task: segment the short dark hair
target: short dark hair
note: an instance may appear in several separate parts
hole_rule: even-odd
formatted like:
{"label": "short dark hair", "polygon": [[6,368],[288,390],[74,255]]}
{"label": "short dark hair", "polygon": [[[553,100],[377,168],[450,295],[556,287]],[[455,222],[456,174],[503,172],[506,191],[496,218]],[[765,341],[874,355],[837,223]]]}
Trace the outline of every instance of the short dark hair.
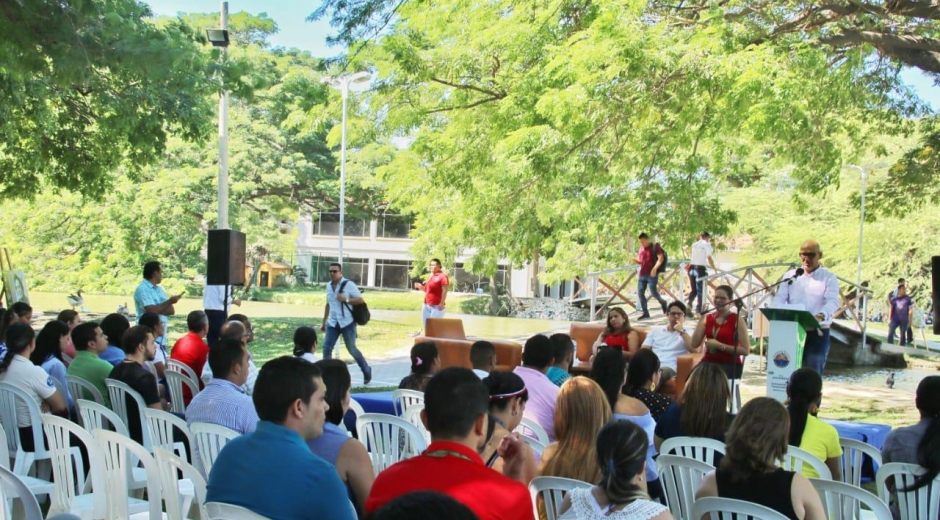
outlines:
{"label": "short dark hair", "polygon": [[470,356],[471,363],[474,369],[480,369],[483,367],[487,367],[493,361],[493,357],[496,353],[495,347],[491,342],[484,340],[478,340],[471,345]]}
{"label": "short dark hair", "polygon": [[120,314],[113,313],[108,315],[101,321],[100,326],[103,333],[107,336],[109,344],[119,346],[122,344],[122,338],[125,333],[131,326],[126,317]]}
{"label": "short dark hair", "polygon": [[904,284],[906,280],[903,278],[899,278],[898,280],[898,284]]}
{"label": "short dark hair", "polygon": [[193,310],[187,316],[187,326],[190,332],[200,332],[209,323],[208,318],[205,312],[201,310]]}
{"label": "short dark hair", "polygon": [[228,316],[228,320],[231,321],[238,321],[244,324],[248,322],[249,322],[249,320],[247,316],[243,314],[237,313],[236,314],[232,314]]}
{"label": "short dark hair", "polygon": [[574,345],[572,342],[572,338],[567,333],[554,333],[549,338],[552,344],[552,353],[555,363],[558,363],[574,351]]}
{"label": "short dark hair", "polygon": [[706,231],[704,231],[701,233],[701,237],[706,238],[710,238],[710,234]]}
{"label": "short dark hair", "polygon": [[683,314],[687,313],[687,308],[686,306],[683,302],[677,300],[670,302],[667,306],[667,311],[674,307],[676,307],[680,309],[681,310]]}
{"label": "short dark hair", "polygon": [[553,346],[551,341],[547,336],[540,334],[536,334],[528,339],[525,343],[522,358],[523,365],[538,368],[544,368],[552,364],[553,358]]}
{"label": "short dark hair", "polygon": [[918,410],[926,417],[936,417],[940,416],[940,376],[928,376],[920,381],[916,390],[916,394],[915,403]]}
{"label": "short dark hair", "polygon": [[138,325],[147,326],[154,330],[161,324],[162,320],[159,315],[151,311],[147,311],[142,314],[138,319]]}
{"label": "short dark hair", "polygon": [[145,264],[143,270],[143,279],[149,280],[153,277],[155,273],[161,271],[161,264],[156,261],[150,261]]}
{"label": "short dark hair", "polygon": [[649,237],[646,232],[642,232],[638,237],[638,239],[649,239]]}
{"label": "short dark hair", "polygon": [[[89,342],[94,342],[96,339],[96,329],[101,328],[97,322],[83,322],[73,328],[70,334],[72,341],[76,351],[87,351]],[[116,341],[119,342],[121,338],[117,338]]]}
{"label": "short dark hair", "polygon": [[20,318],[28,314],[34,310],[27,302],[19,301],[14,303],[10,306],[10,310],[14,312]]}
{"label": "short dark hair", "polygon": [[442,264],[439,258],[433,258],[429,261],[437,263],[438,266],[442,266]]}
{"label": "short dark hair", "polygon": [[321,376],[326,387],[326,399],[329,409],[326,414],[326,420],[331,423],[337,425],[341,424],[344,418],[343,403],[344,399],[351,387],[351,377],[347,365],[342,360],[336,359],[324,359],[313,364],[321,370]]}
{"label": "short dark hair", "polygon": [[425,389],[425,408],[428,430],[434,437],[447,438],[463,438],[469,434],[480,415],[487,413],[489,396],[486,388],[481,380],[471,370],[460,367],[450,367],[439,372],[430,379]]}
{"label": "short dark hair", "polygon": [[253,390],[252,399],[260,419],[282,425],[286,418],[290,407],[298,398],[306,404],[317,389],[317,383],[312,379],[321,377],[320,369],[314,364],[292,356],[281,356],[265,363],[260,370]]}
{"label": "short dark hair", "polygon": [[337,267],[341,273],[343,269],[341,264],[337,262],[334,262],[329,264],[329,267]]}
{"label": "short dark hair", "polygon": [[446,518],[450,520],[478,520],[477,516],[466,506],[447,495],[432,491],[418,491],[401,495],[386,503],[369,516],[369,520],[437,520],[441,518]]}
{"label": "short dark hair", "polygon": [[78,314],[77,312],[71,309],[65,309],[60,312],[57,317],[57,320],[67,324],[71,322]]}
{"label": "short dark hair", "polygon": [[134,354],[137,350],[138,346],[146,342],[148,334],[153,334],[153,330],[149,327],[140,325],[127,329],[120,341],[121,349],[127,354]]}
{"label": "short dark hair", "polygon": [[317,335],[316,330],[311,327],[305,326],[301,326],[296,329],[293,338],[293,345],[294,343],[293,354],[296,356],[300,356],[310,351],[317,343]]}
{"label": "short dark hair", "polygon": [[243,357],[248,355],[244,345],[239,339],[223,338],[210,347],[208,357],[208,362],[214,378],[227,379],[231,373],[233,365],[242,361]]}

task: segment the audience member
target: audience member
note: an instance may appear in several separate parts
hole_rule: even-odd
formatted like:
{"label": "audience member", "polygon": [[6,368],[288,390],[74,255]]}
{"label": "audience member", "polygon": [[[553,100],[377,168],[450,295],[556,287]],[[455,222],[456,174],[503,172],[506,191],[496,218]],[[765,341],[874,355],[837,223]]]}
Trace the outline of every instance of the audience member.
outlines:
{"label": "audience member", "polygon": [[621,307],[614,307],[609,310],[607,316],[606,326],[593,345],[593,352],[595,355],[600,346],[604,345],[615,348],[622,352],[626,360],[629,361],[634,353],[640,348],[640,344],[638,332],[630,325],[629,319],[627,314]]}
{"label": "audience member", "polygon": [[716,310],[707,314],[703,320],[699,320],[692,337],[691,344],[696,350],[703,348],[704,352],[703,362],[717,364],[722,367],[728,377],[738,379],[742,378],[744,358],[750,351],[750,338],[748,328],[743,317],[734,312],[733,303],[734,296],[732,287],[728,285],[721,285],[715,289],[713,298],[716,306]]}
{"label": "audience member", "polygon": [[[247,342],[253,337],[251,333],[242,322],[234,319],[225,323],[220,332],[220,339],[235,339],[241,342],[245,345],[247,351]],[[259,373],[259,371],[252,358],[250,352],[248,352],[248,372],[246,381],[243,387],[248,395],[252,395],[254,385]],[[202,382],[206,383],[213,378],[212,368],[210,364],[205,364],[201,376]],[[241,315],[233,315],[235,317]]]}
{"label": "audience member", "polygon": [[592,367],[591,377],[602,389],[610,406],[615,420],[624,420],[632,422],[643,428],[649,441],[646,470],[646,478],[649,494],[657,500],[662,494],[662,488],[659,482],[654,458],[657,454],[653,441],[656,424],[648,408],[638,399],[626,395],[622,392],[626,379],[626,364],[620,352],[609,348],[599,350]]}
{"label": "audience member", "polygon": [[481,380],[487,377],[495,368],[497,364],[497,358],[495,346],[491,342],[484,340],[478,340],[471,345],[470,356],[473,371]]}
{"label": "audience member", "polygon": [[560,390],[545,374],[553,363],[553,347],[549,338],[540,333],[529,338],[525,344],[522,356],[522,366],[516,367],[513,372],[520,376],[524,382],[529,394],[529,398],[524,413],[524,418],[534,421],[545,429],[551,442],[556,439],[554,430],[555,412],[556,401]]}
{"label": "audience member", "polygon": [[[66,309],[58,313],[57,320],[64,323],[68,326],[69,332],[67,344],[66,348],[63,349],[62,353],[66,355],[69,359],[73,359],[77,353],[71,338],[71,332],[81,321],[79,313],[71,309]],[[69,366],[67,362],[65,366]]]}
{"label": "audience member", "polygon": [[[155,376],[143,366],[144,361],[153,361],[156,349],[153,333],[149,327],[139,325],[128,329],[121,341],[126,358],[112,369],[109,378],[125,383],[139,394],[147,407],[159,410],[166,410],[166,404],[161,387],[159,387]],[[132,439],[139,443],[143,443],[143,426],[140,419],[141,413],[135,400],[127,398],[126,402],[129,433]]]}
{"label": "audience member", "polygon": [[250,345],[254,340],[255,336],[253,327],[249,319],[244,314],[232,314],[229,321],[235,321],[241,323],[245,330],[245,335],[242,336],[242,340],[245,344],[249,355],[249,371],[248,378],[246,382],[246,389],[250,396],[256,380],[258,376],[259,370],[254,361],[251,352]]}
{"label": "audience member", "polygon": [[824,520],[826,516],[820,499],[809,480],[802,475],[778,467],[788,449],[787,432],[790,426],[787,412],[781,404],[772,398],[758,397],[746,403],[729,428],[727,436],[726,452],[717,469],[708,473],[700,485],[695,498],[722,497],[757,503],[775,510],[792,520]]}
{"label": "audience member", "polygon": [[379,474],[372,488],[366,506],[367,512],[375,511],[396,497],[415,491],[435,491],[447,494],[472,510],[481,520],[512,519],[525,520],[534,518],[527,485],[534,472],[532,451],[516,433],[508,434],[499,446],[499,454],[504,463],[503,475],[487,467],[478,453],[486,441],[488,421],[488,393],[485,386],[472,371],[464,368],[452,367],[443,370],[432,378],[425,391],[425,407],[421,417],[431,435],[432,443],[423,454],[395,464]]}
{"label": "audience member", "polygon": [[[30,325],[21,322],[12,324],[7,331],[7,354],[0,363],[0,382],[10,383],[24,390],[33,400],[38,407],[46,407],[54,413],[63,415],[67,410],[66,398],[57,391],[51,376],[46,371],[30,362],[29,357],[36,347],[34,331]],[[31,427],[31,422],[28,408],[17,403],[16,408],[17,425],[22,449],[28,452],[35,451],[35,441]]]}
{"label": "audience member", "polygon": [[626,395],[640,400],[649,410],[654,420],[658,421],[663,414],[671,407],[677,406],[674,399],[654,391],[659,387],[661,380],[660,360],[651,349],[641,349],[631,360],[627,368],[627,379],[623,390]]}
{"label": "audience member", "polygon": [[334,467],[311,451],[305,442],[321,436],[328,407],[325,399],[326,388],[316,365],[291,356],[282,356],[266,363],[260,371],[252,398],[260,420],[255,431],[229,441],[221,451],[209,475],[206,500],[240,506],[273,520],[353,520],[355,516],[342,482]]}
{"label": "audience member", "polygon": [[301,326],[296,329],[293,338],[293,353],[295,357],[298,357],[312,363],[316,363],[320,359],[315,355],[317,344],[317,337],[316,330],[311,327],[305,326]]}
{"label": "audience member", "polygon": [[410,355],[411,363],[411,373],[403,378],[399,385],[400,389],[414,390],[423,392],[428,382],[434,374],[439,371],[441,362],[438,350],[436,346],[433,342],[423,342],[414,345],[411,349]]}
{"label": "audience member", "polygon": [[560,387],[565,381],[571,377],[570,371],[574,355],[574,344],[570,336],[564,333],[554,333],[549,338],[552,343],[554,364],[548,370],[546,375],[555,385]]}
{"label": "audience member", "polygon": [[[151,312],[146,312],[138,318],[138,325],[145,326],[151,328],[154,332],[156,353],[152,362],[149,362],[144,366],[154,373],[160,383],[165,382],[165,367],[168,356],[165,343],[166,331],[166,327],[164,322],[158,314]],[[114,341],[121,341],[119,339]]]}
{"label": "audience member", "polygon": [[561,519],[595,520],[612,519],[647,520],[673,520],[667,507],[650,499],[644,475],[649,473],[646,460],[647,447],[650,441],[642,428],[628,421],[614,421],[605,425],[597,435],[595,464],[600,468],[600,477],[590,482],[598,482],[593,487],[572,490],[563,500],[560,509],[562,513]]}
{"label": "audience member", "polygon": [[681,436],[704,437],[724,441],[726,431],[733,417],[728,413],[731,398],[728,379],[724,372],[718,365],[701,363],[691,371],[684,389],[678,400],[678,406],[670,408],[662,415],[655,428],[655,446],[658,451],[663,440]]}
{"label": "audience member", "polygon": [[62,358],[62,350],[70,333],[67,325],[57,320],[52,320],[45,325],[36,338],[36,346],[29,358],[33,364],[41,367],[47,374],[60,383],[70,411],[74,411],[74,401],[68,390],[66,374],[67,370]]}
{"label": "audience member", "polygon": [[660,386],[676,376],[678,360],[679,356],[698,351],[697,347],[693,347],[692,337],[684,328],[687,308],[681,301],[673,301],[667,305],[667,325],[663,327],[655,327],[647,335],[642,344],[642,349],[651,349],[660,359],[662,372]]}
{"label": "audience member", "polygon": [[[841,481],[841,461],[842,451],[837,430],[831,425],[816,418],[819,408],[818,404],[822,397],[822,377],[811,368],[801,368],[792,373],[787,385],[788,403],[787,407],[790,418],[789,444],[808,451],[827,464],[834,480]],[[803,465],[802,474],[809,478],[819,478],[817,471],[808,465]]]}
{"label": "audience member", "polygon": [[18,322],[18,318],[12,309],[4,309],[2,313],[2,318],[0,318],[0,360],[2,360],[6,352],[6,332],[11,325]]}
{"label": "audience member", "polygon": [[[181,298],[183,293],[169,297],[163,288],[159,286],[163,279],[161,266],[159,262],[151,261],[145,264],[143,270],[143,279],[136,289],[134,295],[136,314],[139,324],[151,327],[158,347],[153,361],[157,372],[157,378],[162,380],[164,376],[167,340],[166,333],[168,325],[168,316],[175,314],[175,305]],[[152,312],[159,316],[162,325],[159,329],[148,323],[144,323],[140,320],[146,312]],[[112,341],[122,341],[119,337]]]}
{"label": "audience member", "polygon": [[209,365],[214,366],[213,372],[216,376],[192,400],[186,409],[185,416],[188,425],[198,422],[217,424],[242,434],[255,431],[259,418],[251,398],[246,393],[243,386],[248,374],[248,355],[243,343],[239,340],[229,338],[221,339],[209,350],[208,361]]}
{"label": "audience member", "polygon": [[[108,340],[97,323],[93,322],[85,322],[76,326],[70,334],[76,349],[76,356],[70,364],[67,370],[67,375],[78,377],[87,381],[96,387],[102,396],[106,406],[110,407],[109,394],[104,380],[109,377],[114,367],[109,363],[99,358],[99,354],[107,348]],[[73,396],[77,399],[82,398],[89,400],[94,400],[92,395],[82,391],[83,395]]]}
{"label": "audience member", "polygon": [[553,476],[576,479],[588,482],[597,482],[600,475],[600,469],[596,464],[596,451],[595,440],[600,429],[612,419],[611,408],[601,387],[594,380],[584,377],[573,377],[563,384],[560,390],[554,421],[558,440],[548,446],[541,457],[539,474],[543,476]]}
{"label": "audience member", "polygon": [[124,333],[130,328],[130,324],[126,317],[120,314],[113,313],[108,315],[101,321],[100,326],[104,335],[108,338],[108,345],[104,352],[99,355],[99,358],[109,363],[113,366],[117,366],[126,358],[123,350],[120,346]]}
{"label": "audience member", "polygon": [[17,317],[17,321],[30,326],[33,316],[33,309],[28,303],[21,301],[13,303],[10,307],[10,309]]}
{"label": "audience member", "polygon": [[[204,339],[208,333],[209,327],[209,319],[203,310],[193,310],[187,316],[187,322],[188,332],[175,342],[170,353],[170,358],[180,362],[191,368],[195,374],[201,374],[208,358],[210,348]],[[188,386],[183,385],[183,396],[184,402],[187,406],[193,398],[192,393]],[[201,380],[197,382],[202,389],[203,385]]]}
{"label": "audience member", "polygon": [[374,471],[370,456],[362,442],[349,436],[348,432],[342,425],[346,413],[350,406],[351,379],[347,365],[342,360],[332,359],[316,361],[316,366],[320,369],[323,381],[326,386],[326,402],[329,407],[323,429],[323,434],[307,442],[312,452],[333,465],[346,486],[350,501],[354,504],[358,516],[363,517],[368,495],[374,481]]}
{"label": "audience member", "polygon": [[487,466],[502,472],[503,466],[498,450],[503,438],[513,432],[521,422],[528,395],[524,382],[518,375],[510,372],[493,371],[483,381],[488,390],[489,396],[488,412],[493,421],[493,431],[488,441],[480,453]]}
{"label": "audience member", "polygon": [[442,519],[453,520],[479,520],[477,516],[468,508],[445,494],[428,491],[416,491],[398,497],[388,502],[369,516],[367,520],[438,520]]}

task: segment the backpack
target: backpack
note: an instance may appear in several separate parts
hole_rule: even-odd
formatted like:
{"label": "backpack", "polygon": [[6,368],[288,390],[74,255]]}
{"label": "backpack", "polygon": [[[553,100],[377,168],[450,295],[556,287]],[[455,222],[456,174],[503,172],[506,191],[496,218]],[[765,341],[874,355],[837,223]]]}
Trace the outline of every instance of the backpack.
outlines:
{"label": "backpack", "polygon": [[[663,256],[663,261],[658,272],[657,271],[657,276],[661,275],[666,271],[668,263],[668,255],[666,251],[662,247],[659,243],[654,243],[654,259],[656,254],[657,247],[660,253],[661,252]],[[655,259],[654,264],[655,266]]]}
{"label": "backpack", "polygon": [[[371,314],[366,303],[364,302],[360,304],[351,305],[346,303],[343,308],[345,313],[345,308],[349,307],[354,321],[357,325],[361,325],[363,326],[368,324],[371,318]],[[344,289],[349,280],[344,280],[337,291],[337,294],[343,292]]]}

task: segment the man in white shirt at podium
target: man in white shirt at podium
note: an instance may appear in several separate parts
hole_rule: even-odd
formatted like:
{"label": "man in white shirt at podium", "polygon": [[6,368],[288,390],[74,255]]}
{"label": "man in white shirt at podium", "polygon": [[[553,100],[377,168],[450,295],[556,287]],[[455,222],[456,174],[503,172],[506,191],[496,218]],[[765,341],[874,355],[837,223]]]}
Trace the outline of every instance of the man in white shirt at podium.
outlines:
{"label": "man in white shirt at podium", "polygon": [[796,270],[791,270],[784,275],[785,278],[796,277],[791,281],[780,286],[773,300],[774,306],[802,304],[806,311],[810,312],[820,324],[820,328],[806,331],[802,366],[810,368],[822,375],[830,347],[830,328],[834,312],[839,308],[839,288],[837,276],[819,264],[823,255],[819,245],[815,240],[808,239],[801,244],[799,253],[804,274],[796,276]]}

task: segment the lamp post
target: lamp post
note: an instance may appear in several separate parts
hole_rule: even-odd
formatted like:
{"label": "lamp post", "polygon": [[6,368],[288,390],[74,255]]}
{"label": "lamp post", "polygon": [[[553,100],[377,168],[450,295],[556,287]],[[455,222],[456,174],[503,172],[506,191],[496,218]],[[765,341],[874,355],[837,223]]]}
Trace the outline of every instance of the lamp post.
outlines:
{"label": "lamp post", "polygon": [[866,346],[867,336],[867,307],[868,299],[867,294],[863,293],[862,284],[863,239],[864,235],[865,201],[868,174],[872,169],[883,168],[887,167],[887,164],[881,162],[868,166],[860,166],[848,164],[844,167],[854,169],[859,171],[861,175],[859,236],[857,260],[857,292],[862,301],[862,346]]}
{"label": "lamp post", "polygon": [[350,74],[333,77],[324,78],[331,86],[340,90],[342,97],[342,122],[341,153],[339,227],[338,257],[337,261],[342,264],[343,252],[344,227],[345,215],[345,174],[346,152],[346,136],[348,104],[348,96],[351,85],[360,85],[366,83],[371,79],[371,75],[367,72],[361,71]]}
{"label": "lamp post", "polygon": [[[229,185],[228,178],[228,95],[223,86],[220,93],[218,133],[219,143],[218,201],[218,208],[217,229],[229,229],[228,212]],[[222,0],[220,11],[221,29],[210,29],[206,31],[207,37],[212,45],[221,48],[222,61],[224,62],[226,49],[229,44],[228,23],[228,2]]]}

